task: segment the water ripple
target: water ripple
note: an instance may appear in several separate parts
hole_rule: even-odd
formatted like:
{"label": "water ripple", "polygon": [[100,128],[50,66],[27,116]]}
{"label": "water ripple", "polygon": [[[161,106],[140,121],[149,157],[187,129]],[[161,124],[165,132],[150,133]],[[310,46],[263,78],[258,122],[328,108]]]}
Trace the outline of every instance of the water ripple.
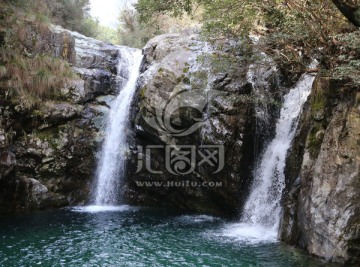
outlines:
{"label": "water ripple", "polygon": [[[179,215],[167,211],[121,206],[114,210],[94,211],[86,207],[54,211],[42,212],[26,215],[17,216],[0,220],[0,266],[137,266],[239,266],[248,267],[252,266],[301,267],[313,267],[326,266],[319,262],[308,258],[294,250],[277,242],[245,242],[239,237],[246,232],[240,225],[226,223],[220,219],[204,215]],[[254,232],[256,238],[256,229],[249,229],[248,233]]]}

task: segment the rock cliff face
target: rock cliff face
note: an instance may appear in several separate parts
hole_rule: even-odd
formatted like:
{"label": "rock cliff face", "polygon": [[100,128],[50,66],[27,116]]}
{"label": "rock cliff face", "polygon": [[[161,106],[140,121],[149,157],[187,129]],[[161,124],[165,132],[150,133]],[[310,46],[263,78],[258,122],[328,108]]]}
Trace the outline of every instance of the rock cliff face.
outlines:
{"label": "rock cliff face", "polygon": [[284,198],[284,216],[280,234],[282,240],[288,243],[297,245],[305,249],[310,253],[324,258],[328,260],[352,263],[360,263],[360,175],[359,171],[360,161],[360,100],[358,90],[319,76],[315,81],[309,102],[305,108],[294,144],[288,159],[286,174],[288,183]]}
{"label": "rock cliff face", "polygon": [[53,27],[50,31],[41,36],[31,36],[36,39],[35,46],[29,45],[26,50],[30,53],[46,53],[68,60],[72,65],[79,78],[73,81],[65,88],[59,88],[60,96],[55,100],[44,100],[41,105],[30,110],[22,108],[15,97],[9,100],[3,95],[1,96],[0,115],[0,213],[65,206],[71,204],[83,203],[88,199],[90,187],[94,172],[96,159],[96,153],[103,138],[104,119],[111,103],[127,76],[125,62],[122,70],[118,70],[122,59],[121,54],[122,48],[107,44],[58,27]]}
{"label": "rock cliff face", "polygon": [[[221,49],[215,49],[200,40],[197,33],[159,35],[146,45],[137,92],[132,104],[127,174],[124,186],[124,199],[131,204],[150,206],[164,206],[224,216],[238,216],[251,184],[253,166],[260,151],[273,133],[273,128],[280,106],[266,100],[280,100],[281,93],[274,70],[267,64],[260,64],[260,69],[248,64],[245,56],[249,51],[235,51],[229,43],[218,44]],[[59,99],[46,100],[33,110],[24,109],[16,97],[10,99],[0,89],[0,214],[86,203],[94,175],[97,149],[103,140],[105,118],[112,102],[128,76],[126,65],[121,55],[123,48],[111,45],[56,27],[38,37],[29,27],[24,47],[29,54],[45,53],[68,60],[79,77],[64,88],[59,88]],[[287,158],[286,187],[283,198],[284,209],[280,237],[285,242],[302,247],[310,253],[334,261],[356,263],[360,262],[360,94],[356,88],[319,76],[315,81],[311,95],[302,115],[295,139]]]}
{"label": "rock cliff face", "polygon": [[[148,205],[169,206],[221,215],[238,215],[242,201],[246,198],[247,188],[252,179],[251,171],[254,160],[263,142],[273,132],[260,130],[273,124],[267,110],[278,111],[277,105],[255,103],[257,98],[265,98],[278,91],[276,77],[271,66],[255,70],[242,55],[249,51],[234,51],[230,44],[224,43],[218,51],[211,49],[209,45],[199,40],[198,34],[186,33],[178,35],[167,35],[156,37],[144,49],[144,57],[137,93],[133,103],[132,114],[133,130],[127,180],[124,190],[129,203]],[[124,83],[127,77],[125,62],[121,63],[121,50],[130,48],[119,48],[54,26],[39,37],[28,28],[29,38],[37,41],[24,44],[28,53],[35,54],[45,53],[68,60],[79,77],[65,88],[59,88],[59,99],[46,101],[32,110],[23,109],[16,99],[7,100],[1,96],[0,147],[1,151],[0,174],[1,190],[0,195],[1,213],[54,207],[83,203],[88,198],[95,168],[96,152],[103,139],[104,120],[114,96]],[[191,153],[195,155],[195,161],[188,165],[183,161],[166,163],[166,148],[170,146],[193,146]],[[139,187],[137,182],[196,182],[197,186]],[[160,150],[151,154],[150,167],[146,166],[147,160],[146,148],[152,145],[163,146]],[[149,172],[144,169],[137,173],[138,157],[143,158],[143,165],[162,174]],[[184,176],[187,167],[193,170]],[[164,120],[169,116],[169,124]]]}
{"label": "rock cliff face", "polygon": [[[231,49],[231,44],[223,44],[224,49],[219,51],[200,41],[196,33],[157,36],[144,47],[144,58],[137,93],[133,103],[132,118],[134,135],[131,141],[132,154],[128,164],[127,184],[125,190],[126,198],[130,204],[168,206],[181,209],[220,215],[239,215],[239,207],[246,196],[247,188],[251,179],[251,171],[256,152],[254,143],[257,124],[254,99],[257,99],[256,92],[269,92],[276,89],[276,81],[273,70],[269,66],[261,70],[265,83],[260,90],[255,91],[248,76],[249,66],[240,50],[235,53],[225,52]],[[221,160],[222,152],[220,146],[224,148],[224,156]],[[139,158],[143,168],[139,168]],[[218,170],[223,163],[223,169]],[[215,157],[208,157],[211,153]]]}

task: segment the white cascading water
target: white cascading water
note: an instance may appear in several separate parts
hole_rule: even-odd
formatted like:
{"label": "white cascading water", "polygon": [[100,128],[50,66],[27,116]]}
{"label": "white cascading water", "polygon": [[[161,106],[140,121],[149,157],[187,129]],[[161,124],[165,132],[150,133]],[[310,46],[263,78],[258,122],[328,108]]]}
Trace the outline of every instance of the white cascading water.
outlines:
{"label": "white cascading water", "polygon": [[229,225],[222,233],[222,235],[239,239],[248,242],[267,242],[275,241],[277,237],[281,213],[281,199],[283,190],[285,187],[285,178],[284,171],[287,153],[295,134],[302,108],[308,97],[311,92],[311,89],[315,76],[304,74],[297,83],[284,98],[284,102],[282,106],[280,115],[276,127],[276,135],[263,152],[258,165],[254,173],[254,180],[250,194],[244,207],[243,214],[240,223]]}
{"label": "white cascading water", "polygon": [[284,171],[287,152],[294,137],[302,107],[306,101],[311,91],[312,84],[315,77],[310,75],[304,74],[295,87],[290,90],[288,94],[284,97],[284,101],[276,127],[276,135],[266,148],[261,158],[260,163],[254,174],[254,181],[250,195],[246,203],[244,208],[242,221],[249,223],[257,224],[272,228],[277,231],[279,223],[281,209],[280,202],[285,184],[285,180]]}
{"label": "white cascading water", "polygon": [[[129,49],[123,49],[119,51],[122,57],[126,60],[128,68],[128,79],[124,87],[112,104],[108,118],[105,133],[106,133],[104,143],[102,148],[101,157],[98,164],[96,186],[94,194],[94,198],[95,205],[101,206],[108,205],[116,205],[119,198],[119,194],[122,176],[124,175],[124,170],[125,158],[128,147],[126,138],[126,134],[128,123],[129,112],[131,101],[135,92],[137,79],[139,75],[139,71],[142,58],[141,50]],[[119,74],[121,70],[121,66],[119,66]]]}

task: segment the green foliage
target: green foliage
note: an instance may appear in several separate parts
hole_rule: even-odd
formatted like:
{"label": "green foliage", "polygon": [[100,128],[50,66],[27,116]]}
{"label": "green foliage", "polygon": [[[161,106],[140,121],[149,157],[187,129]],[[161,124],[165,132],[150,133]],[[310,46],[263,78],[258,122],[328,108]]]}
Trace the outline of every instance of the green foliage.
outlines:
{"label": "green foliage", "polygon": [[343,80],[347,81],[351,84],[359,86],[360,84],[360,60],[354,60],[356,61],[351,61],[346,65],[336,67],[334,72],[332,73],[332,77],[339,80]]}
{"label": "green foliage", "polygon": [[89,13],[90,9],[90,0],[47,0],[46,3],[49,10],[49,14],[53,23],[59,25],[63,26],[65,28],[85,34],[89,34],[89,29],[87,24],[88,20],[86,19],[90,17]]}
{"label": "green foliage", "polygon": [[335,71],[329,74],[335,79],[347,81],[351,84],[358,86],[360,85],[360,31],[355,31],[351,33],[341,34],[335,36],[335,39],[338,57],[336,59],[336,65],[332,67],[334,67]]}
{"label": "green foliage", "polygon": [[[311,58],[317,58],[321,63],[321,68],[336,70],[331,76],[347,79],[358,84],[359,78],[358,62],[352,56],[360,46],[357,35],[359,31],[354,28],[338,9],[331,0],[314,1],[300,0],[266,0],[188,0],[168,1],[150,0],[139,0],[136,8],[142,21],[149,23],[163,14],[174,16],[180,16],[184,14],[191,14],[201,6],[202,12],[203,32],[208,40],[215,43],[220,40],[233,40],[240,44],[239,49],[244,45],[244,40],[252,44],[252,49],[267,53],[277,62],[284,74],[299,73],[306,70]],[[249,38],[252,34],[262,37],[255,45]],[[345,60],[339,60],[332,55],[342,55],[349,58]],[[349,46],[343,49],[344,43],[349,42]],[[343,41],[337,40],[339,34],[340,34]]]}
{"label": "green foliage", "polygon": [[150,21],[143,21],[140,16],[137,10],[130,8],[125,8],[121,13],[119,18],[120,24],[118,31],[118,39],[120,44],[132,47],[142,48],[149,40],[157,35],[167,33],[174,33],[182,31],[187,28],[192,26],[197,23],[192,20],[187,16],[182,16],[181,19],[168,16],[164,14],[159,14],[157,17]]}
{"label": "green foliage", "polygon": [[102,41],[114,44],[119,44],[118,35],[117,36],[117,31],[109,27],[101,25],[98,25],[98,29],[95,38]]}
{"label": "green foliage", "polygon": [[142,48],[148,41],[150,39],[156,35],[162,33],[158,27],[148,28],[145,24],[140,22],[138,14],[135,10],[129,8],[125,8],[121,13],[119,19],[121,24],[118,30],[119,42],[122,45],[134,47],[138,48]]}
{"label": "green foliage", "polygon": [[227,0],[224,1],[220,0],[215,0],[206,3],[206,6],[204,14],[204,28],[206,33],[216,38],[222,37],[233,38],[238,38],[242,36],[247,36],[252,29],[256,22],[259,18],[258,15],[260,11],[259,1],[249,1]]}
{"label": "green foliage", "polygon": [[104,41],[112,43],[117,43],[116,31],[108,27],[100,25],[98,19],[91,17],[89,13],[90,9],[90,0],[48,0],[47,5],[50,11],[50,15],[53,23],[63,26],[63,27],[71,30],[76,31],[86,36],[95,38]]}
{"label": "green foliage", "polygon": [[59,25],[67,29],[75,31],[90,37],[95,37],[99,34],[100,28],[98,21],[90,16],[90,0],[35,0],[31,1],[25,0],[5,0],[5,3],[3,7],[0,6],[1,10],[11,9],[27,20],[36,21],[36,23],[48,26],[49,23]]}
{"label": "green foliage", "polygon": [[[22,108],[30,108],[39,103],[44,99],[50,99],[55,98],[59,95],[60,89],[64,87],[68,81],[75,77],[68,63],[62,60],[43,53],[43,51],[36,51],[32,54],[27,50],[32,49],[31,44],[28,39],[29,35],[27,31],[31,30],[32,36],[36,36],[49,34],[48,23],[47,19],[39,11],[44,10],[44,2],[36,1],[42,5],[32,7],[35,4],[28,1],[17,0],[0,3],[0,8],[5,14],[0,21],[0,36],[4,37],[0,44],[0,89],[2,94],[14,101]],[[36,46],[36,38],[34,38],[32,45]],[[23,10],[24,7],[33,9]]]}
{"label": "green foliage", "polygon": [[81,31],[78,31],[82,34],[89,37],[93,37],[95,38],[98,36],[99,32],[99,26],[100,28],[99,22],[98,20],[91,17],[87,17],[83,19],[81,27]]}
{"label": "green foliage", "polygon": [[138,12],[139,12],[141,22],[146,22],[150,21],[155,17],[159,15],[169,15],[175,17],[181,16],[185,13],[189,14],[193,12],[194,8],[194,4],[199,1],[188,0],[164,0],[160,1],[152,0],[139,0],[137,4],[135,5]]}

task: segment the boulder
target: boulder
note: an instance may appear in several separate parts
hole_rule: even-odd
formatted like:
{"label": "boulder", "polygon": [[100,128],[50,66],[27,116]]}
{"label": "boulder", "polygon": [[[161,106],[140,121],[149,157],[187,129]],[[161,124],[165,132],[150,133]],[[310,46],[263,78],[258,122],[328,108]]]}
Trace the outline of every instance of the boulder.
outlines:
{"label": "boulder", "polygon": [[[224,216],[239,216],[239,208],[245,199],[252,176],[251,171],[257,149],[253,149],[256,125],[254,87],[247,77],[250,67],[241,54],[226,53],[202,41],[197,33],[188,34],[173,34],[157,36],[148,43],[143,50],[144,58],[137,90],[132,107],[131,117],[133,134],[130,138],[130,154],[128,164],[127,180],[125,184],[125,197],[129,203],[140,205],[168,206],[174,208]],[[166,151],[175,147],[186,146],[194,156],[192,163],[183,158],[177,162],[176,157],[171,160],[174,166],[166,166],[170,161]],[[265,87],[275,83],[268,74],[266,85],[259,91],[266,92]],[[146,148],[153,145],[160,146],[156,152],[146,152]],[[162,182],[161,186],[152,185],[146,186],[141,183]],[[140,172],[137,168],[140,160],[144,166]],[[197,186],[188,185],[193,181]],[[270,66],[262,71],[269,71]],[[210,154],[217,156],[209,158]],[[230,45],[225,43],[222,47]]]}

